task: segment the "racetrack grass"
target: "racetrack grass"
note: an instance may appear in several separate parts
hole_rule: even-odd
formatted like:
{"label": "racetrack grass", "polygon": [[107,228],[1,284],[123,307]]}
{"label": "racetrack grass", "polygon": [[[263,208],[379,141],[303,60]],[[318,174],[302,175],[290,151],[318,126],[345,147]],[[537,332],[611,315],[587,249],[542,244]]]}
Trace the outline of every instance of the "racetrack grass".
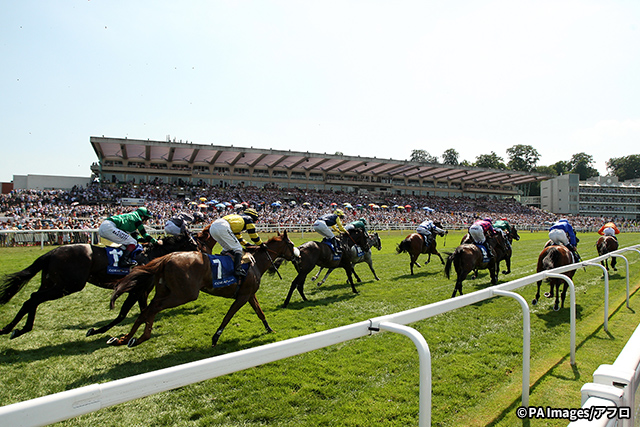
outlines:
{"label": "racetrack grass", "polygon": [[[290,263],[280,269],[285,280],[266,275],[257,296],[275,333],[268,335],[248,304],[241,309],[224,332],[216,348],[210,348],[211,338],[231,301],[202,294],[197,301],[158,314],[151,339],[135,348],[106,346],[107,336],[84,337],[90,327],[103,324],[117,315],[107,309],[111,292],[89,285],[81,292],[40,306],[33,331],[12,341],[0,335],[0,406],[95,383],[100,383],[321,331],[447,299],[451,295],[456,276],[446,280],[438,258],[425,267],[426,255],[421,255],[415,277],[409,274],[409,255],[395,253],[395,246],[407,233],[382,232],[383,250],[374,252],[374,267],[382,280],[376,283],[364,263],[355,267],[364,282],[358,286],[359,294],[352,294],[342,270],[335,271],[320,289],[308,277],[305,288],[309,302],[302,302],[296,291],[287,310],[280,307],[295,273]],[[407,337],[385,332],[112,407],[65,422],[60,425],[151,426],[397,426],[418,425],[418,357],[414,346]],[[433,397],[432,426],[493,425],[567,426],[567,420],[517,420],[515,410],[520,404],[522,353],[522,315],[519,305],[510,298],[496,298],[410,325],[423,333],[432,353]],[[580,269],[574,277],[577,299],[577,366],[569,365],[569,296],[564,309],[554,313],[550,299],[531,307],[531,405],[575,408],[580,406],[580,389],[601,363],[612,363],[640,321],[638,253],[630,252],[631,310],[625,306],[624,260],[610,278],[609,334],[603,331],[603,282],[600,268]],[[546,239],[546,233],[522,233],[522,239],[514,244],[511,276],[500,275],[500,283],[534,273],[537,257]],[[0,275],[20,270],[43,252],[38,248],[4,248],[0,250]],[[22,303],[39,286],[39,275],[12,301],[0,308],[0,325],[10,322]],[[596,234],[581,234],[580,252],[584,260],[595,257]],[[466,280],[462,287],[465,294],[490,286],[487,270],[476,281]],[[451,252],[463,236],[459,231],[437,241],[439,249]],[[136,306],[125,322],[110,331],[114,336],[127,333],[139,311]],[[640,234],[623,234],[619,238],[622,247],[640,243]],[[535,293],[535,283],[517,291],[530,303]],[[297,245],[317,237],[312,234],[291,236]]]}

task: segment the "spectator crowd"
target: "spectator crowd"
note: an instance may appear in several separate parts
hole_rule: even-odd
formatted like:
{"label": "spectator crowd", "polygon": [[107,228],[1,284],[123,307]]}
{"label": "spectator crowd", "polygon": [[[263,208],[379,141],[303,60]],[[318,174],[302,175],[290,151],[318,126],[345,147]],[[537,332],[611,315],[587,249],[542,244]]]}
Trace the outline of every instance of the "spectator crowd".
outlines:
{"label": "spectator crowd", "polygon": [[[182,185],[153,182],[142,184],[119,183],[107,184],[95,182],[85,187],[75,187],[69,191],[59,190],[16,190],[0,195],[0,229],[36,230],[45,229],[96,229],[106,217],[136,209],[121,203],[123,198],[145,199],[145,205],[155,215],[148,225],[153,228],[162,229],[166,221],[178,212],[191,211],[203,211],[208,222],[232,212],[243,206],[254,207],[260,214],[259,225],[301,226],[311,224],[320,216],[339,207],[347,213],[347,222],[364,217],[372,228],[386,228],[392,225],[418,226],[426,217],[440,222],[447,228],[460,229],[468,227],[479,217],[505,218],[520,229],[527,229],[545,227],[557,220],[559,216],[534,207],[526,206],[512,199],[394,195],[359,194],[327,191],[314,191],[292,188],[221,187],[202,185]],[[605,222],[613,220],[621,227],[636,227],[635,221],[626,221],[619,218],[578,216],[568,217],[576,229],[597,229]]]}

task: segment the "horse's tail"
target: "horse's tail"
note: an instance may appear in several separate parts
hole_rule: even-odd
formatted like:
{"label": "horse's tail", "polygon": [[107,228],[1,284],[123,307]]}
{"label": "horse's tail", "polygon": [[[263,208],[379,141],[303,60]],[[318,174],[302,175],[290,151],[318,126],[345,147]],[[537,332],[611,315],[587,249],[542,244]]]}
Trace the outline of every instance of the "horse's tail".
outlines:
{"label": "horse's tail", "polygon": [[445,255],[447,255],[447,259],[444,270],[445,275],[449,280],[450,276],[451,267],[456,257],[457,251],[455,251],[452,253],[446,252]]}
{"label": "horse's tail", "polygon": [[550,247],[547,252],[542,262],[543,270],[548,270],[552,269],[556,267],[559,259],[560,253],[556,247]]}
{"label": "horse's tail", "polygon": [[409,238],[405,238],[404,240],[397,245],[396,252],[399,254],[405,252],[409,252],[411,242],[410,242]]}
{"label": "horse's tail", "polygon": [[39,272],[44,269],[48,268],[50,260],[51,252],[49,252],[39,257],[29,266],[21,271],[11,274],[5,275],[0,284],[0,305],[7,303],[13,297]]}
{"label": "horse's tail", "polygon": [[140,266],[134,268],[128,275],[116,282],[110,302],[110,308],[113,309],[117,298],[124,293],[138,292],[145,291],[150,292],[153,287],[155,278],[164,271],[164,266],[169,256],[164,256],[153,260],[147,264]]}
{"label": "horse's tail", "polygon": [[597,242],[597,251],[599,255],[602,255],[608,253],[608,251],[606,241],[608,241],[604,238]]}

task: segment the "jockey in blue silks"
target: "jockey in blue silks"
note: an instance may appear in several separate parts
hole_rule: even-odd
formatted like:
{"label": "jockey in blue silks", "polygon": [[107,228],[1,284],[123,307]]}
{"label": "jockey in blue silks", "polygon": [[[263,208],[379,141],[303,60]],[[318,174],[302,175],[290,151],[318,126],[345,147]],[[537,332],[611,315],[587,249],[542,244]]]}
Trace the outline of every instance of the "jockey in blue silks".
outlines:
{"label": "jockey in blue silks", "polygon": [[579,240],[576,236],[575,232],[568,220],[563,218],[554,223],[549,230],[549,238],[555,245],[561,244],[567,247],[572,253],[576,261],[580,261],[580,257],[577,251],[577,245]]}

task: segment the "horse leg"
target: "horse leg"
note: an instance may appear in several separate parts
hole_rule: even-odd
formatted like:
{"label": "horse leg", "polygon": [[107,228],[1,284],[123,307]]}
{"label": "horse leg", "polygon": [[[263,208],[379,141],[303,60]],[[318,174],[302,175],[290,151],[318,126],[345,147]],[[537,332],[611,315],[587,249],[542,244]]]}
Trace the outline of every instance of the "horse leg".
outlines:
{"label": "horse leg", "polygon": [[[65,294],[62,289],[51,289],[43,290],[41,289],[31,294],[30,298],[23,304],[21,308],[12,321],[0,330],[0,334],[7,334],[11,331],[10,339],[14,339],[32,330],[35,318],[37,308],[41,303],[61,298],[66,295]],[[27,315],[25,326],[21,329],[12,330],[25,315]]]}
{"label": "horse leg", "polygon": [[371,258],[370,258],[366,260],[366,261],[376,281],[378,281],[380,280],[378,276],[377,276],[373,267],[372,260]]}
{"label": "horse leg", "polygon": [[411,275],[414,275],[413,266],[416,265],[417,267],[421,267],[421,266],[417,261],[419,254],[411,254],[410,257],[410,267]]}
{"label": "horse leg", "polygon": [[451,297],[455,297],[457,292],[461,293],[459,294],[462,295],[463,295],[462,288],[462,280],[464,279],[461,280],[458,278],[455,285],[453,293]]}
{"label": "horse leg", "polygon": [[489,267],[489,269],[491,280],[491,284],[495,286],[496,285],[498,284],[498,275],[499,271],[498,264],[496,261],[492,266]]}
{"label": "horse leg", "polygon": [[351,286],[352,290],[352,292],[357,294],[358,292],[355,286],[352,275],[354,272],[351,263],[344,267],[344,268],[347,275],[348,282]]}
{"label": "horse leg", "polygon": [[[243,306],[250,300],[251,296],[239,296],[232,304],[219,327],[216,332],[212,337],[212,347],[215,347],[219,339],[225,328],[229,322],[241,307]],[[263,321],[266,323],[266,320]]]}
{"label": "horse leg", "polygon": [[435,253],[435,255],[437,255],[440,259],[443,266],[445,263],[441,255],[437,250]]}
{"label": "horse leg", "polygon": [[[325,283],[328,277],[334,269],[332,268],[328,268],[328,270],[325,276],[321,281],[317,283],[317,286],[320,286]],[[322,271],[322,268],[321,269]]]}
{"label": "horse leg", "polygon": [[[108,324],[104,326],[97,329],[92,328],[87,331],[86,336],[88,337],[90,336],[104,333],[125,319],[127,315],[135,303],[137,298],[135,294],[130,293],[125,300],[117,317],[112,321]],[[146,297],[145,299],[145,307],[146,305]]]}
{"label": "horse leg", "polygon": [[255,293],[248,301],[251,306],[254,310],[259,319],[262,321],[268,334],[269,333],[273,332],[272,328],[270,327],[262,310],[259,304],[255,295]]}
{"label": "horse leg", "polygon": [[[563,308],[564,308],[564,304],[568,287],[568,283],[566,282],[564,282],[564,284],[563,289],[561,297],[561,302],[560,307]],[[556,305],[557,307],[557,295],[556,297]],[[555,310],[557,311],[557,309],[555,306],[554,309]],[[559,293],[559,288],[558,290],[558,295]]]}
{"label": "horse leg", "polygon": [[[323,267],[320,267],[318,271],[311,279],[313,281],[315,281],[319,276],[323,269]],[[318,286],[320,285],[319,283]],[[326,277],[325,278],[326,280]]]}
{"label": "horse leg", "polygon": [[299,273],[293,280],[286,298],[283,304],[283,308],[287,307],[290,301],[292,296],[295,289],[299,289],[298,290],[304,302],[308,299],[305,297],[303,289],[300,284],[304,285],[304,282],[308,273]]}
{"label": "horse leg", "polygon": [[532,305],[537,305],[538,302],[540,297],[540,290],[542,282],[542,280],[541,280],[537,282],[537,291],[535,296],[533,300],[532,301]]}
{"label": "horse leg", "polygon": [[617,259],[616,257],[612,257],[611,260],[611,268],[615,271],[617,271],[616,265],[617,261]]}
{"label": "horse leg", "polygon": [[511,270],[511,257],[507,257],[505,258],[506,270],[504,271],[501,272],[506,275],[506,274],[510,274]]}
{"label": "horse leg", "polygon": [[360,278],[357,274],[355,270],[355,266],[353,266],[352,271],[352,272],[358,283],[361,283],[362,282]]}

